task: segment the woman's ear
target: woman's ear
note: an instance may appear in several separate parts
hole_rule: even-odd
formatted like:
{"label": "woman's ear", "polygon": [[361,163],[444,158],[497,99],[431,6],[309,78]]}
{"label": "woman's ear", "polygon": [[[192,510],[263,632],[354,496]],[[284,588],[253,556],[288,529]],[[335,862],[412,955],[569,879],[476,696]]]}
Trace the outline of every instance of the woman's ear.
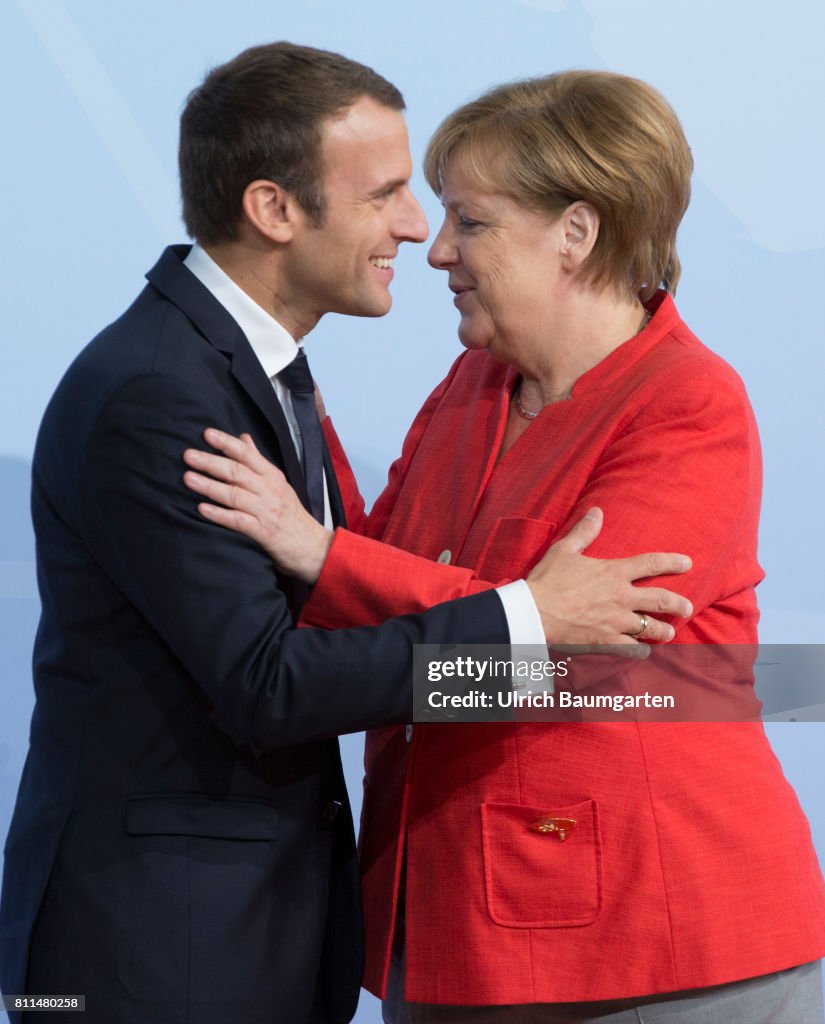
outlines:
{"label": "woman's ear", "polygon": [[576,201],[568,206],[561,215],[562,241],[561,255],[564,268],[571,271],[577,270],[591,253],[598,237],[600,222],[598,213],[593,206],[584,201]]}

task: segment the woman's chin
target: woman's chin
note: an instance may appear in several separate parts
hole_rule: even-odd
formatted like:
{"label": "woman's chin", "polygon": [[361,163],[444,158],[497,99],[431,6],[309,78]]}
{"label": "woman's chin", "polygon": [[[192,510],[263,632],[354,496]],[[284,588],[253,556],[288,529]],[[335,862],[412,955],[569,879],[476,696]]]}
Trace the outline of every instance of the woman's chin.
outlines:
{"label": "woman's chin", "polygon": [[458,336],[460,341],[464,347],[470,350],[480,350],[488,348],[493,339],[492,333],[475,329],[470,324],[466,325],[462,322],[459,326],[458,331]]}

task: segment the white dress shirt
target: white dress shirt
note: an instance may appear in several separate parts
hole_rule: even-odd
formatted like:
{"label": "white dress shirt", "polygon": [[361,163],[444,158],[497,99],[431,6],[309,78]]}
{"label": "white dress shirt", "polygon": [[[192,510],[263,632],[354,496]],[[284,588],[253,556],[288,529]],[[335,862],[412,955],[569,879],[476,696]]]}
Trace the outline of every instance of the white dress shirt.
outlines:
{"label": "white dress shirt", "polygon": [[[239,325],[271,383],[285,415],[297,454],[303,464],[303,447],[300,428],[293,409],[290,390],[276,376],[291,363],[303,347],[303,341],[296,342],[286,329],[238,286],[198,244],[194,244],[183,263],[210,292]],[[328,530],[333,527],[326,477],[324,472],[324,525]]]}
{"label": "white dress shirt", "polygon": [[[184,265],[210,292],[238,324],[272,384],[276,395],[284,411],[298,455],[302,458],[301,433],[293,411],[290,390],[275,376],[295,359],[303,343],[296,341],[282,325],[239,287],[196,242],[184,261]],[[522,580],[496,588],[502,602],[508,625],[511,644],[545,646],[545,637],[540,617],[528,585]],[[326,475],[324,479],[324,525],[329,529],[333,528]]]}

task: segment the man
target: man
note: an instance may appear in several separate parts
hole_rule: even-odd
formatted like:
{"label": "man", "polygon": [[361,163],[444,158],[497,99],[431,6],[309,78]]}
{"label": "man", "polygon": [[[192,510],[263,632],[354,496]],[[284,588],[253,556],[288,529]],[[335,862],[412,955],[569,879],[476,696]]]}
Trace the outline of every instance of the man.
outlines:
{"label": "man", "polygon": [[[412,644],[440,642],[508,642],[536,610],[524,582],[372,628],[326,632],[291,628],[307,592],[299,582],[280,576],[256,545],[201,518],[182,482],[182,451],[198,443],[205,424],[252,434],[322,521],[341,523],[340,498],[307,404],[306,369],[297,343],[327,311],[377,317],[390,309],[391,262],[401,241],[423,241],[427,224],[409,189],[410,162],[400,94],[376,73],[334,54],[282,43],[250,50],[212,73],[190,97],[182,117],[180,159],[185,221],[198,246],[166,249],[133,306],[83,351],[62,381],[44,417],[33,465],[33,505],[43,612],[35,649],[36,704],[29,752],[6,850],[0,941],[5,993],[86,995],[87,1022],[347,1022],[354,1012],[360,979],[361,943],[352,827],[335,735],[410,717]],[[678,598],[628,585],[636,577],[680,569],[676,557],[604,565],[577,555],[598,530],[587,522],[552,552],[531,586],[545,628],[557,640],[611,639],[633,608],[684,613]],[[608,630],[579,624],[606,586],[613,615]],[[668,627],[649,619],[647,633],[665,638]]]}

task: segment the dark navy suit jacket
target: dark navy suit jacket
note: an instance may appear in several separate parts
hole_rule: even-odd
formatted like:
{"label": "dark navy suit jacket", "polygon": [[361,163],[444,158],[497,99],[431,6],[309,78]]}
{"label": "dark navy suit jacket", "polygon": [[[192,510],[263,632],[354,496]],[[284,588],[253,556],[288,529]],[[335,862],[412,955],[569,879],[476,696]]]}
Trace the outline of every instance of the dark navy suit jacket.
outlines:
{"label": "dark navy suit jacket", "polygon": [[[298,459],[274,391],[235,321],[182,264],[187,248],[166,249],[134,304],[85,349],[70,368],[46,411],[34,457],[32,503],[43,611],[34,654],[36,701],[28,756],[6,848],[0,927],[0,982],[6,993],[86,994],[86,1024],[185,1024],[345,1022],[355,1012],[361,969],[360,911],[353,833],[335,734],[409,720],[412,706],[412,644],[509,641],[498,596],[486,593],[375,627],[334,631],[292,628],[304,594],[300,586],[277,574],[267,556],[246,538],[204,521],[182,481],[184,448],[201,445],[205,425],[250,434],[306,500]],[[332,502],[340,519],[340,501],[333,485]]]}

